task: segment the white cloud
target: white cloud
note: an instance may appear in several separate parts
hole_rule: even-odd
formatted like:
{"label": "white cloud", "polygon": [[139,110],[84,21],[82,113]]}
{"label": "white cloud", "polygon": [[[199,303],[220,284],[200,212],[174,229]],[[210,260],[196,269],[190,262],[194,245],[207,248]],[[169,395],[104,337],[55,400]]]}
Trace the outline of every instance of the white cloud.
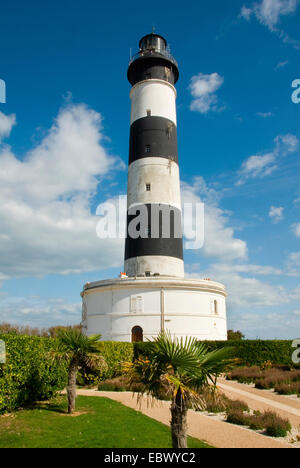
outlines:
{"label": "white cloud", "polygon": [[[288,255],[285,267],[285,270],[288,276],[296,276],[300,275],[300,251],[298,252],[292,252]],[[300,297],[300,287],[299,289],[299,299]]]}
{"label": "white cloud", "polygon": [[281,16],[285,16],[291,14],[295,12],[299,4],[299,0],[262,0],[261,3],[255,3],[253,8],[257,18],[261,23],[269,27],[270,30],[274,30],[274,28],[280,20]]}
{"label": "white cloud", "polygon": [[269,212],[269,216],[272,220],[273,223],[276,224],[283,220],[284,217],[283,210],[284,212],[284,208],[283,207],[279,207],[271,206]]}
{"label": "white cloud", "polygon": [[[298,285],[292,292],[292,299],[298,301],[300,300],[300,284],[298,284]],[[298,266],[300,266],[300,251],[298,254],[297,262],[298,260]]]}
{"label": "white cloud", "polygon": [[228,324],[230,328],[235,329],[242,330],[245,335],[250,339],[293,339],[297,338],[297,332],[300,328],[300,318],[298,314],[288,309],[283,308],[283,310],[276,312],[264,312],[258,311],[255,313],[248,312],[244,313],[235,313],[229,318],[229,322]]}
{"label": "white cloud", "polygon": [[220,264],[211,265],[213,269],[223,274],[230,274],[233,272],[250,274],[250,273],[264,276],[273,275],[282,275],[282,270],[278,268],[271,266],[266,266],[250,264],[226,264],[218,263]]}
{"label": "white cloud", "polygon": [[240,17],[244,18],[245,20],[250,21],[251,16],[253,12],[254,11],[250,8],[247,8],[244,4],[243,6],[240,13]]}
{"label": "white cloud", "polygon": [[123,255],[123,241],[101,240],[96,236],[97,217],[91,214],[90,204],[102,179],[109,174],[111,169],[120,164],[118,159],[108,154],[103,145],[104,138],[100,114],[82,105],[70,104],[60,110],[57,118],[46,136],[37,147],[27,153],[22,161],[16,158],[9,146],[3,147],[0,153],[0,276],[11,277],[31,275],[40,276],[52,273],[66,274],[106,268],[119,265]]}
{"label": "white cloud", "polygon": [[283,42],[288,43],[299,49],[300,43],[291,38],[282,30],[277,27],[280,22],[282,17],[295,13],[300,2],[300,0],[262,0],[259,2],[254,2],[250,8],[243,6],[239,16],[249,21],[252,15],[254,15],[260,23],[266,26],[271,31],[277,34],[277,35]]}
{"label": "white cloud", "polygon": [[0,143],[5,138],[9,136],[14,125],[16,125],[16,117],[14,114],[8,115],[6,115],[0,111]]}
{"label": "white cloud", "polygon": [[1,322],[8,322],[14,324],[26,325],[39,328],[47,328],[56,325],[68,325],[79,324],[81,321],[81,303],[69,303],[64,299],[59,298],[55,299],[46,299],[38,297],[7,297],[2,300],[0,296]]}
{"label": "white cloud", "polygon": [[224,78],[217,73],[207,74],[207,75],[200,73],[197,75],[192,77],[190,82],[189,89],[193,98],[189,108],[193,111],[196,111],[205,114],[211,111],[217,112],[224,110],[224,107],[218,107],[218,98],[215,92],[222,86],[224,82]]}
{"label": "white cloud", "polygon": [[292,230],[296,237],[300,237],[300,223],[296,223],[291,226]]}
{"label": "white cloud", "polygon": [[202,202],[205,204],[204,213],[204,229],[205,235],[203,248],[199,251],[208,257],[230,260],[247,258],[247,246],[246,242],[235,237],[235,232],[233,228],[229,226],[229,214],[218,206],[220,195],[214,189],[208,188],[202,177],[196,177],[191,185],[186,183],[182,183],[181,194],[183,203]]}
{"label": "white cloud", "polygon": [[287,155],[296,151],[300,142],[295,135],[288,134],[286,135],[279,135],[274,139],[275,147],[272,152],[261,155],[255,155],[251,156],[242,164],[241,168],[238,172],[239,178],[237,185],[240,185],[244,183],[247,178],[262,178],[268,176],[278,168],[279,159]]}
{"label": "white cloud", "polygon": [[287,59],[286,61],[280,62],[276,65],[275,70],[275,71],[286,66],[289,62]]}
{"label": "white cloud", "polygon": [[273,267],[254,265],[238,265],[232,262],[226,263],[216,263],[209,266],[204,273],[195,272],[185,275],[189,277],[207,277],[213,280],[224,284],[228,293],[228,297],[227,302],[229,310],[247,309],[250,310],[254,308],[261,307],[277,306],[290,302],[285,289],[280,285],[275,288],[273,284],[258,279],[250,275],[254,273],[265,276],[270,274],[280,275],[279,270]]}

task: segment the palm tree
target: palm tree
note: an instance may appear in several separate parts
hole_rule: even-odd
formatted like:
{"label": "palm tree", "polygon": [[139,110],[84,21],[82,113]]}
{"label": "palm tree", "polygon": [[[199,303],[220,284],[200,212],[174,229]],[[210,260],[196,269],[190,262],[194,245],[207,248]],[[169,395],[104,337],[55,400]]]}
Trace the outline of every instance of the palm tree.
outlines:
{"label": "palm tree", "polygon": [[210,352],[204,344],[198,342],[196,338],[172,339],[168,332],[162,332],[153,342],[149,342],[149,351],[147,348],[147,358],[140,357],[132,363],[125,363],[124,370],[129,374],[131,383],[140,383],[139,397],[145,394],[154,398],[163,394],[171,398],[171,431],[173,448],[187,448],[187,414],[188,408],[203,407],[204,402],[200,392],[205,388],[215,389],[218,376],[224,372],[231,362],[230,355],[233,349],[225,348]]}
{"label": "palm tree", "polygon": [[89,337],[85,335],[78,329],[68,329],[59,331],[57,337],[61,345],[61,352],[55,352],[53,358],[67,360],[68,364],[68,383],[67,387],[68,407],[68,413],[70,414],[75,410],[76,392],[76,380],[79,367],[86,366],[93,368],[107,367],[104,358],[98,354],[97,343],[101,337],[101,335],[94,335]]}

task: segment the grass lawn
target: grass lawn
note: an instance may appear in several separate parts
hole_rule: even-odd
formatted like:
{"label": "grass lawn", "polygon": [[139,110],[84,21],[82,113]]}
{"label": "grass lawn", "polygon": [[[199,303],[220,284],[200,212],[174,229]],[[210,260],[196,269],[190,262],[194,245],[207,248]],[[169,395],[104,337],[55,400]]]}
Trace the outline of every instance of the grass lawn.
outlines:
{"label": "grass lawn", "polygon": [[[66,414],[67,407],[65,397],[60,397],[53,402],[40,404],[33,409],[24,410],[8,415],[0,416],[0,448],[171,448],[171,438],[169,428],[158,422],[132,409],[128,408],[117,402],[106,398],[79,396],[77,400],[75,416]],[[206,444],[196,439],[188,438],[188,448],[210,448]]]}

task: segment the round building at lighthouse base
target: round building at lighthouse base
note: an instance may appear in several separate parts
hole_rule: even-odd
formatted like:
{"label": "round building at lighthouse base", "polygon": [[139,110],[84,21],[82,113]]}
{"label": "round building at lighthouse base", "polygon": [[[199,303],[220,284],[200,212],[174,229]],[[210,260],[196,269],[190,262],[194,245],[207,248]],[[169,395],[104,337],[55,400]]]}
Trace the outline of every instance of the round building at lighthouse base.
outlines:
{"label": "round building at lighthouse base", "polygon": [[222,284],[208,280],[177,278],[157,276],[158,277],[140,277],[105,280],[86,284],[81,294],[83,302],[82,321],[83,330],[87,335],[102,334],[102,340],[122,341],[126,342],[151,340],[163,330],[169,331],[173,336],[182,337],[195,337],[200,340],[227,340],[226,303],[226,293],[225,288]]}

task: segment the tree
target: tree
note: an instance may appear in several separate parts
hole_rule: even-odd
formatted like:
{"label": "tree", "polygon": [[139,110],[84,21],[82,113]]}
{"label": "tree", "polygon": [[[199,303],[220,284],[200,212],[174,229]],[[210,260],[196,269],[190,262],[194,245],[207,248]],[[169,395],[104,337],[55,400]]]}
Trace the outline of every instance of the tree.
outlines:
{"label": "tree", "polygon": [[75,329],[79,331],[82,331],[82,329],[81,325],[73,325],[71,326],[53,326],[49,328],[48,329],[48,335],[52,338],[56,338],[58,334],[62,331],[73,329]]}
{"label": "tree", "polygon": [[63,359],[68,361],[68,383],[67,387],[68,407],[68,413],[70,414],[75,410],[76,392],[76,380],[78,371],[81,366],[85,365],[92,368],[107,367],[107,365],[103,357],[98,354],[97,342],[101,337],[101,335],[94,335],[89,337],[85,335],[78,329],[59,330],[57,337],[61,345],[62,350],[54,354],[54,359]]}
{"label": "tree", "polygon": [[203,406],[203,401],[201,397],[201,391],[207,387],[215,389],[218,376],[227,369],[231,361],[230,356],[232,349],[227,347],[215,351],[209,352],[207,348],[203,343],[199,343],[196,338],[172,339],[168,332],[162,332],[154,341],[150,343],[146,358],[140,357],[132,363],[125,363],[124,369],[130,377],[131,384],[141,383],[139,396],[146,395],[156,398],[163,393],[171,397],[171,431],[173,448],[187,448],[187,412],[189,407],[196,407]]}
{"label": "tree", "polygon": [[245,338],[245,335],[240,331],[238,331],[228,330],[227,335],[228,340],[232,341],[233,340],[241,340]]}

